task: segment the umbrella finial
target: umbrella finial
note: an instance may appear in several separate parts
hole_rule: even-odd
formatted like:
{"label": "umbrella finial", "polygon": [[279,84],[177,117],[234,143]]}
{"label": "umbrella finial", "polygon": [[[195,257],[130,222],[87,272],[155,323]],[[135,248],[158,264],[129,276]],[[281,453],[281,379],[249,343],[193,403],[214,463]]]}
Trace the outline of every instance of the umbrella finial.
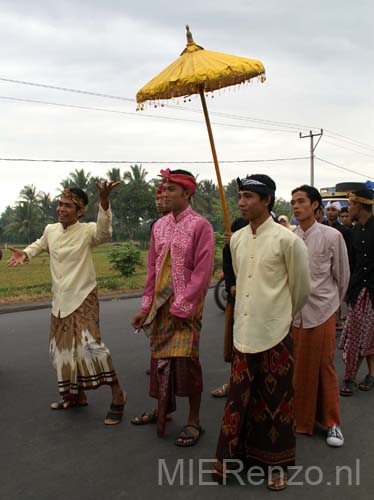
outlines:
{"label": "umbrella finial", "polygon": [[187,43],[190,44],[194,43],[192,35],[189,28],[189,25],[186,25],[186,29]]}

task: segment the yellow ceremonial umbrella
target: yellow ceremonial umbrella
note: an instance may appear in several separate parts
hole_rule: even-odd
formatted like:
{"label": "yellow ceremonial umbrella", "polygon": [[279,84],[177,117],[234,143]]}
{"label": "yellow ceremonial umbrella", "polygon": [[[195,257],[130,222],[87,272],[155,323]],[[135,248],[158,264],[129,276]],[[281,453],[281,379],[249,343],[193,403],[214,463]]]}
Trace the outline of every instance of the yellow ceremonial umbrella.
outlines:
{"label": "yellow ceremonial umbrella", "polygon": [[[230,232],[230,224],[222,181],[205,96],[205,92],[209,92],[230,86],[243,83],[255,77],[259,77],[261,81],[265,81],[265,70],[263,65],[260,61],[206,50],[194,43],[191,33],[187,24],[187,45],[180,57],[138,91],[136,98],[139,104],[148,101],[156,101],[188,96],[194,94],[200,94],[207,127],[217,178],[225,222],[226,230]],[[137,109],[144,109],[140,105]]]}

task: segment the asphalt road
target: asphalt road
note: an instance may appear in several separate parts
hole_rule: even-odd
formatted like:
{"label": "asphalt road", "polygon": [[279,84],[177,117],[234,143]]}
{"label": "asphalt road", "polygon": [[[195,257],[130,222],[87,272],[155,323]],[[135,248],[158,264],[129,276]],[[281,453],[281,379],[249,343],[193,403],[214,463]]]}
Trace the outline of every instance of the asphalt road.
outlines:
{"label": "asphalt road", "polygon": [[[223,315],[214,304],[211,290],[206,303],[201,349],[205,388],[200,420],[206,431],[198,446],[182,449],[173,444],[179,430],[185,422],[187,408],[185,399],[178,399],[178,407],[163,439],[158,438],[154,426],[133,427],[129,418],[153,407],[153,401],[147,397],[148,377],[145,373],[149,360],[147,338],[132,332],[130,321],[140,303],[139,298],[101,303],[102,336],[112,353],[113,360],[121,381],[128,391],[129,399],[123,424],[107,428],[102,422],[110,402],[110,389],[105,387],[89,394],[89,406],[75,410],[54,412],[48,407],[58,397],[54,371],[49,362],[48,349],[49,309],[0,315],[0,392],[1,396],[0,500],[65,500],[176,499],[236,499],[269,498],[277,495],[262,486],[250,485],[244,475],[244,487],[235,478],[230,486],[199,485],[199,466],[202,472],[201,480],[209,483],[210,475],[202,473],[210,466],[201,459],[211,459],[214,455],[224,402],[210,397],[208,390],[228,380],[229,366],[222,361]],[[342,399],[343,430],[346,443],[341,449],[330,449],[325,443],[324,433],[320,430],[313,437],[297,436],[297,463],[303,467],[295,479],[298,484],[278,494],[284,499],[355,498],[372,499],[374,480],[374,458],[372,454],[374,437],[373,414],[374,391],[367,393],[358,392],[351,398]],[[348,485],[348,471],[342,472],[337,485],[336,465],[351,467],[352,485]],[[168,484],[167,471],[171,478],[179,459],[184,471],[182,480],[178,470],[173,485]],[[339,377],[344,372],[339,351],[336,358]],[[366,372],[362,366],[361,376]]]}

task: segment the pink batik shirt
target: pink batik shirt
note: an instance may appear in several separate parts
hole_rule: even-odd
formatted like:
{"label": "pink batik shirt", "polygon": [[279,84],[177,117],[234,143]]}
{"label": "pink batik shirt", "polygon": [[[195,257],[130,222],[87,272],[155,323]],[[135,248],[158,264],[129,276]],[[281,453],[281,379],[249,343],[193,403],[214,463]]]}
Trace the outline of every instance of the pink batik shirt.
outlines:
{"label": "pink batik shirt", "polygon": [[155,223],[152,229],[152,235],[148,257],[147,278],[142,300],[141,310],[145,313],[149,313],[154,297],[156,280],[165,256],[170,251],[174,297],[175,299],[170,309],[172,315],[182,318],[189,318],[206,295],[213,274],[214,254],[214,235],[212,226],[207,220],[195,212],[190,206],[175,218],[173,213],[164,216]]}

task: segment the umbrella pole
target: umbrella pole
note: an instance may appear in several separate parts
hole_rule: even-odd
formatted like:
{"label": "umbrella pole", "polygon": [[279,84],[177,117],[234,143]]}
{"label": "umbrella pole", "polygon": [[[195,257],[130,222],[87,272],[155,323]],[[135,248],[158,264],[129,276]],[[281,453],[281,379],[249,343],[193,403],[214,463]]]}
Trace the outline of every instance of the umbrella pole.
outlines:
{"label": "umbrella pole", "polygon": [[203,87],[200,87],[199,90],[207,128],[213,157],[216,174],[223,211],[224,218],[226,230],[228,233],[231,232],[230,224],[230,220],[227,208],[226,200],[223,186],[218,161],[212,130],[209,116]]}

